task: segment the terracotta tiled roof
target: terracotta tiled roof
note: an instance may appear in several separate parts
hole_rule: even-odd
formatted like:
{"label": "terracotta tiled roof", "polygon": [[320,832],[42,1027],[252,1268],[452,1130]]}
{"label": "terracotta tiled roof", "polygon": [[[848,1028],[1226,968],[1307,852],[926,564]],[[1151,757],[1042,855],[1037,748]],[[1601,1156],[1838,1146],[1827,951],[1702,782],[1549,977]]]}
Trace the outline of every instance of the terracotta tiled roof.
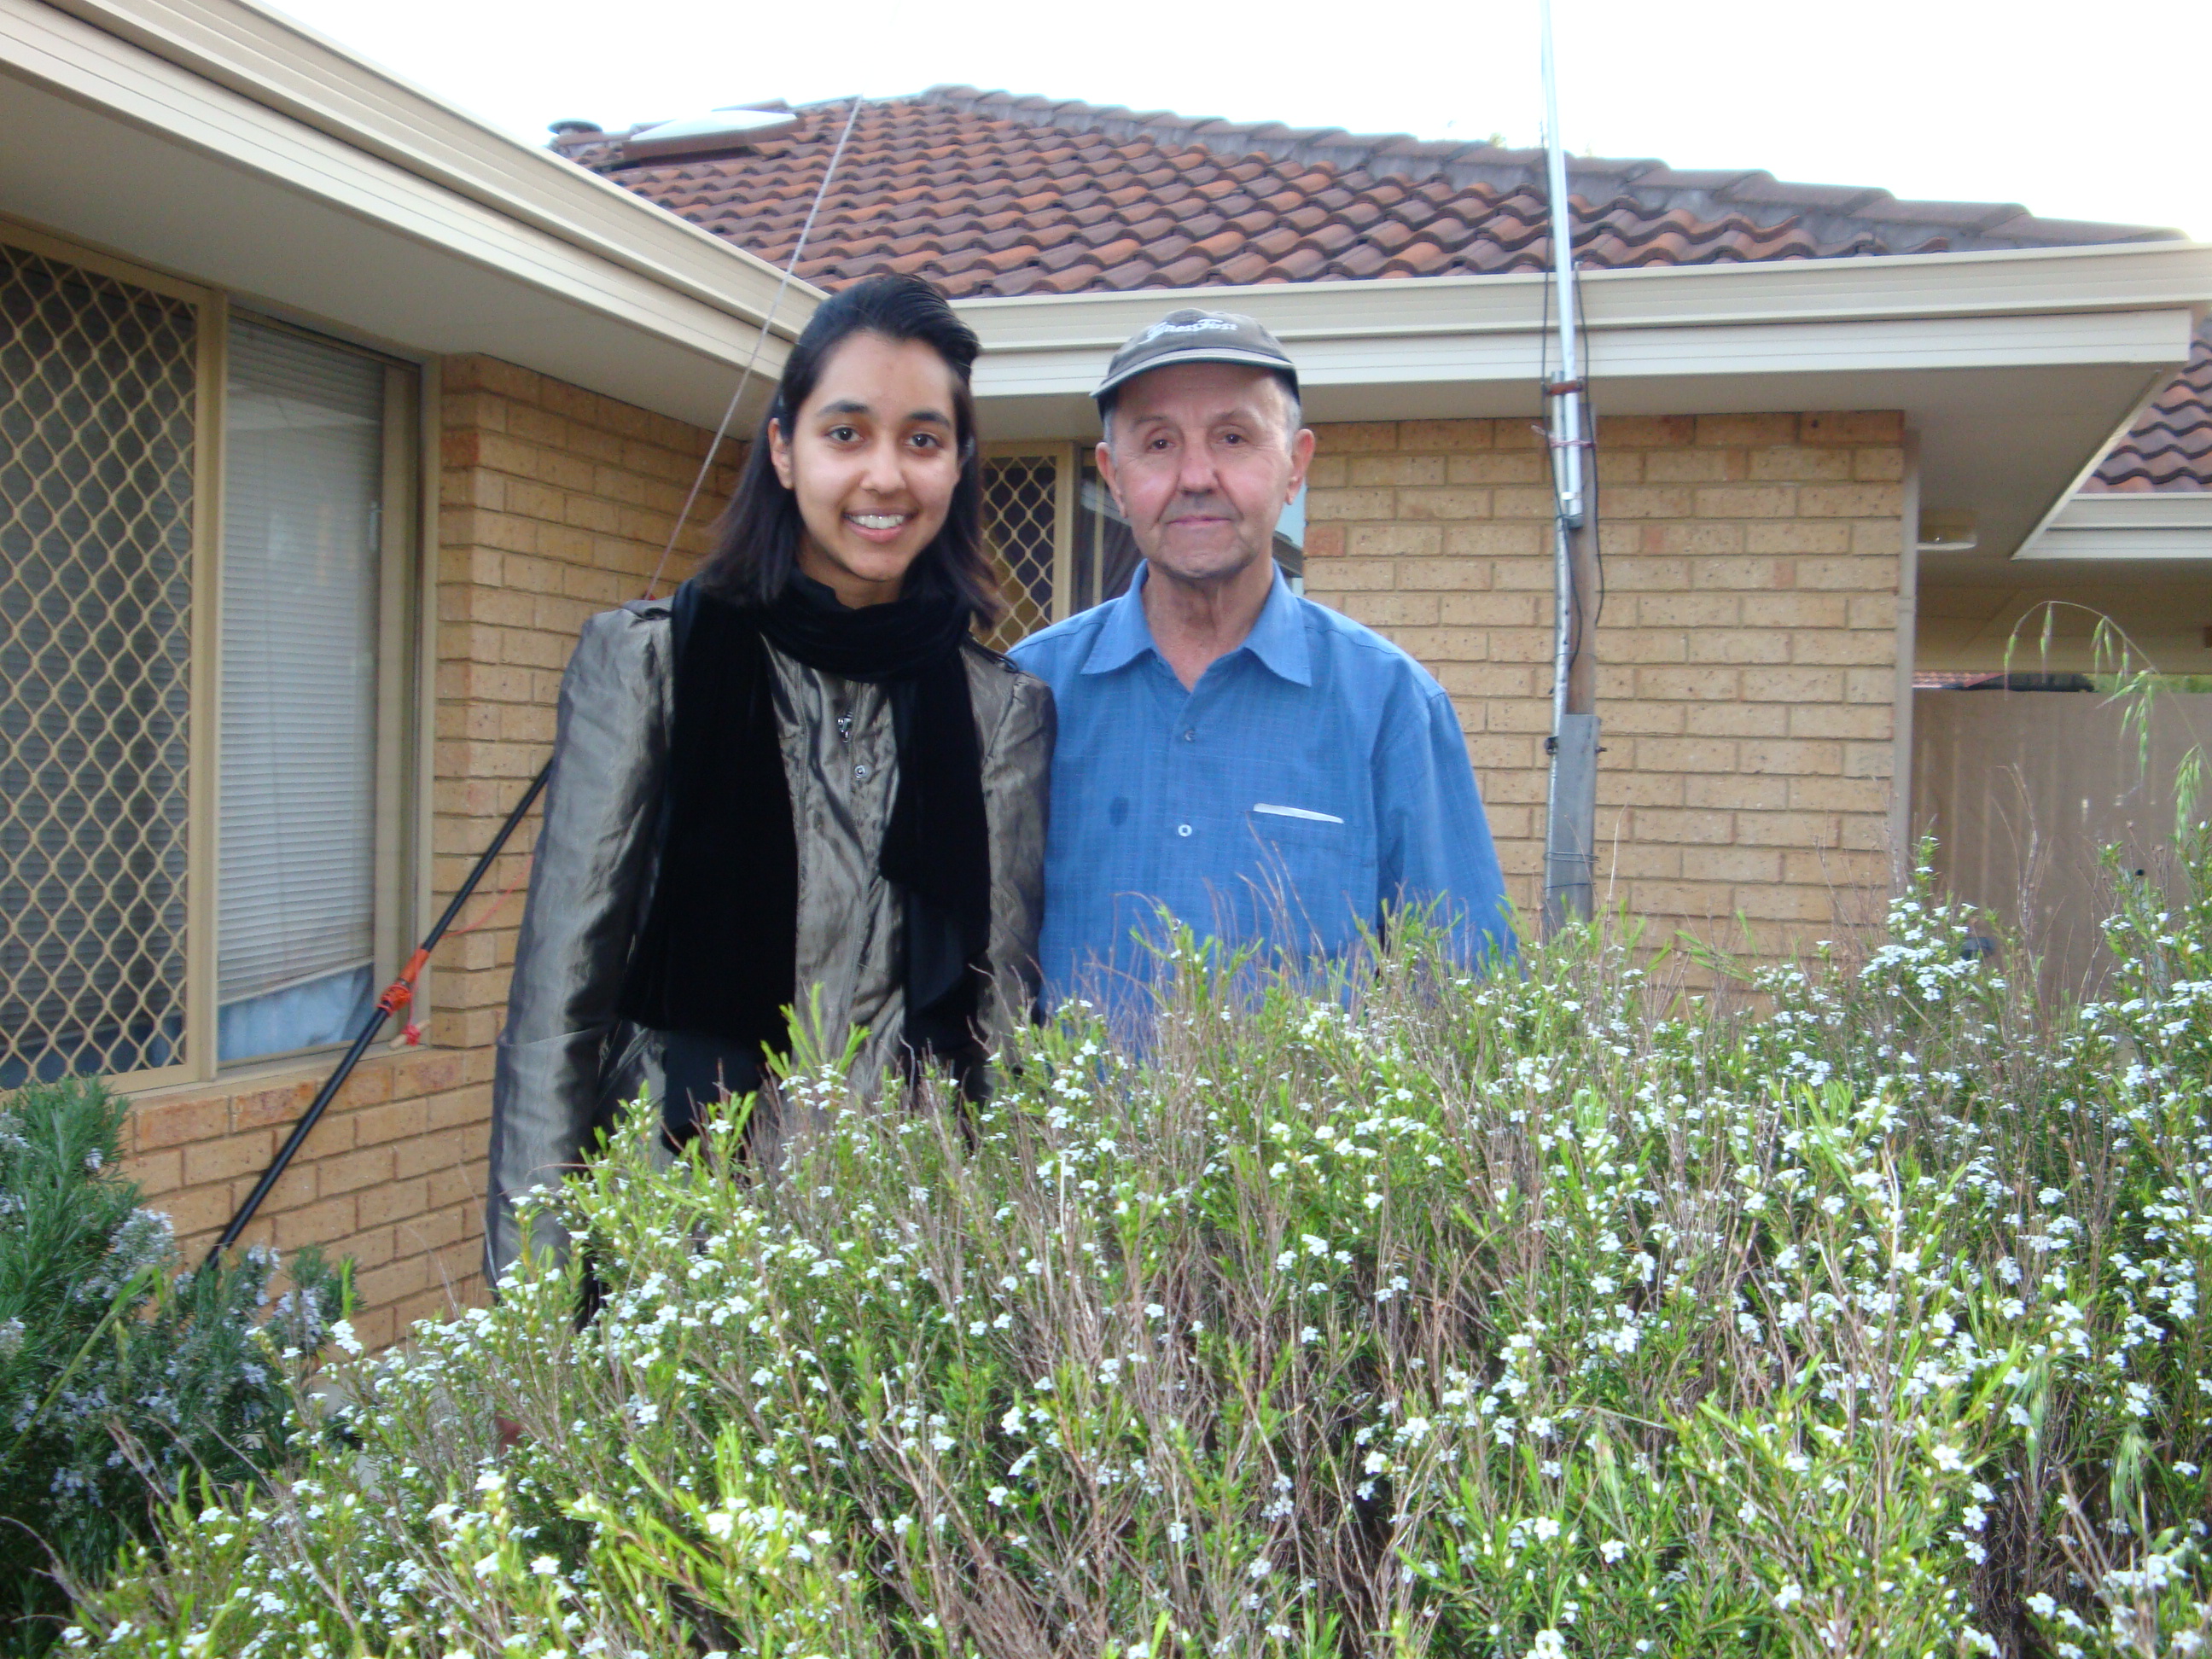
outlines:
{"label": "terracotta tiled roof", "polygon": [[[957,298],[1534,270],[1549,264],[1541,151],[1211,120],[940,86],[915,96],[864,104],[796,273],[828,289],[883,270],[920,271]],[[2015,204],[1901,201],[1881,190],[1784,183],[1763,172],[1679,172],[1656,161],[1573,158],[1569,163],[1581,263],[1598,268],[1987,250],[2174,239],[2172,229],[2038,218]],[[799,108],[796,131],[744,150],[677,163],[624,163],[622,134],[568,130],[554,140],[556,150],[775,264],[787,262],[853,106],[843,100]],[[2186,369],[2110,456],[2091,489],[2212,489],[2212,334]]]}
{"label": "terracotta tiled roof", "polygon": [[2194,490],[2212,490],[2212,317],[2198,331],[2189,365],[2149,404],[2128,433],[2107,455],[2086,488],[2089,492]]}
{"label": "terracotta tiled roof", "polygon": [[[830,288],[880,270],[921,271],[957,297],[1540,270],[1548,258],[1541,152],[1203,120],[940,87],[917,96],[866,104],[797,271]],[[1570,164],[1584,263],[1610,267],[2012,247],[2172,237],[2155,228],[2037,219],[2012,204],[1900,202],[1884,191],[1784,184],[1760,172],[1677,173],[1658,162],[1576,160]],[[747,152],[677,164],[623,164],[620,134],[564,132],[557,149],[774,264],[787,261],[851,106],[841,101],[801,108],[799,131]]]}

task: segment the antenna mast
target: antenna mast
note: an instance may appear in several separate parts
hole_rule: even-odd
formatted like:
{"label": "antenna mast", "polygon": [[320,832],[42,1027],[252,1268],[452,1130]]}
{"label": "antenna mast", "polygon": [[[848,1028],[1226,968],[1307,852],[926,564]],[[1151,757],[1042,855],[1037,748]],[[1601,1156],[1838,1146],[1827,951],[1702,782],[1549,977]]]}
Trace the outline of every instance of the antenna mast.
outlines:
{"label": "antenna mast", "polygon": [[1555,630],[1553,730],[1546,747],[1550,758],[1543,916],[1546,936],[1592,914],[1595,821],[1595,778],[1599,724],[1595,710],[1595,608],[1597,592],[1597,525],[1594,502],[1595,454],[1587,414],[1566,167],[1559,121],[1551,0],[1540,0],[1550,225],[1559,368],[1543,386],[1555,496]]}

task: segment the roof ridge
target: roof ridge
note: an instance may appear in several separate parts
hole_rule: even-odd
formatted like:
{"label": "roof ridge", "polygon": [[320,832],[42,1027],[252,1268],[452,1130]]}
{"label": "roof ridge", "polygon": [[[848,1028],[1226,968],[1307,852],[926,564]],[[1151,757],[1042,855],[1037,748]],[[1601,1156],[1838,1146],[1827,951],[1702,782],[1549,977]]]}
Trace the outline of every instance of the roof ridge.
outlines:
{"label": "roof ridge", "polygon": [[[1763,230],[1797,218],[1809,235],[1822,242],[1849,240],[1855,223],[1915,226],[1948,234],[1948,252],[2182,239],[2182,233],[2166,228],[2043,218],[2018,204],[1905,200],[1878,187],[1825,185],[1779,180],[1765,170],[1675,170],[1656,158],[1612,159],[1568,156],[1569,188],[1593,206],[1626,196],[1659,213],[1680,209],[1707,220],[1735,216]],[[1237,157],[1257,152],[1277,160],[1404,179],[1440,179],[1458,188],[1481,186],[1504,195],[1526,189],[1542,196],[1547,189],[1544,150],[1424,139],[1406,133],[1357,135],[1340,128],[1294,128],[1279,122],[1244,123],[981,89],[969,85],[939,83],[908,97],[880,100],[921,104],[1075,132],[1096,132],[1123,143],[1139,138],[1194,145]]]}

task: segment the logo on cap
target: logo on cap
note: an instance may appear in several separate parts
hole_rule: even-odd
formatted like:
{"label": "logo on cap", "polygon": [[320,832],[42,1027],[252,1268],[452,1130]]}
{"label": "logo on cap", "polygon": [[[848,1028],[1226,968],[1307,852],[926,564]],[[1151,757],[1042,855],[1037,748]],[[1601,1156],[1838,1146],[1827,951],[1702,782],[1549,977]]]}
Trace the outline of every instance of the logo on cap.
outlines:
{"label": "logo on cap", "polygon": [[1213,331],[1240,332],[1238,324],[1224,316],[1200,316],[1188,321],[1176,321],[1172,316],[1149,327],[1135,340],[1126,344],[1121,349],[1126,352],[1130,345],[1144,343],[1165,335]]}

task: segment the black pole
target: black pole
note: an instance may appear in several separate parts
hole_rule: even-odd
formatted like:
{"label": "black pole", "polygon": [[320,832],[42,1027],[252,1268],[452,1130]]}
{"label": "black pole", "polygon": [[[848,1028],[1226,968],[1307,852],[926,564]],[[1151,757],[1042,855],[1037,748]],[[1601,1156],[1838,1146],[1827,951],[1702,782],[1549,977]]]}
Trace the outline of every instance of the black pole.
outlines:
{"label": "black pole", "polygon": [[339,1063],[297,1122],[277,1154],[210,1250],[208,1259],[210,1265],[239,1239],[388,1018],[411,1001],[414,984],[432,953],[548,783],[551,768],[550,762],[537,775],[393,983],[387,988]]}

